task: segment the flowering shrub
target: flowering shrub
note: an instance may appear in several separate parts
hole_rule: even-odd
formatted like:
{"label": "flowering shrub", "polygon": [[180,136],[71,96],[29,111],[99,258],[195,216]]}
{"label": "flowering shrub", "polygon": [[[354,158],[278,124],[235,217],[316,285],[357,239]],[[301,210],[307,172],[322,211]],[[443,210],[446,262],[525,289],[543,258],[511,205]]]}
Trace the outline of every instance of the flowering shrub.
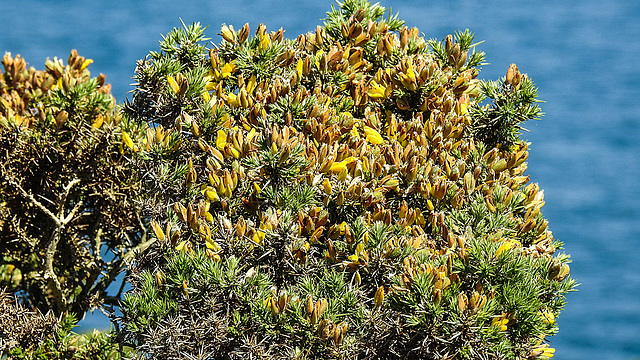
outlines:
{"label": "flowering shrub", "polygon": [[[477,79],[485,58],[468,29],[440,40],[426,39],[380,5],[363,0],[344,0],[330,10],[322,27],[289,40],[280,29],[221,26],[222,42],[207,48],[204,28],[197,23],[171,31],[154,51],[136,64],[134,96],[117,109],[104,75],[92,78],[87,68],[92,62],[72,52],[67,62],[47,60],[45,72],[28,68],[22,58],[4,55],[0,91],[0,285],[42,311],[80,314],[99,305],[111,312],[115,327],[113,334],[72,335],[73,315],[58,321],[0,299],[10,316],[2,315],[3,324],[20,321],[11,314],[29,314],[43,326],[32,329],[22,326],[7,334],[15,346],[8,358],[276,359],[548,359],[555,353],[546,340],[558,331],[555,320],[565,305],[565,295],[577,285],[570,276],[569,259],[542,216],[543,192],[526,174],[528,145],[519,135],[525,121],[541,117],[535,84],[512,63],[504,77],[492,82]],[[123,296],[107,294],[107,287],[125,267],[132,289]],[[120,304],[119,313],[107,306]]]}
{"label": "flowering shrub", "polygon": [[60,59],[47,60],[44,72],[28,66],[23,58],[6,53],[2,60],[4,72],[0,71],[0,203],[0,287],[21,295],[27,303],[38,308],[44,313],[52,309],[56,315],[70,312],[80,315],[104,302],[115,305],[121,296],[107,293],[107,289],[124,267],[127,258],[132,257],[134,248],[143,248],[146,231],[140,213],[132,200],[139,187],[119,148],[122,130],[119,117],[115,113],[115,100],[103,75],[92,77],[87,67],[93,62],[72,50],[66,64]]}
{"label": "flowering shrub", "polygon": [[231,25],[221,27],[222,43],[206,48],[203,28],[198,23],[171,31],[161,42],[160,50],[137,63],[133,98],[123,106],[123,121],[130,125],[121,140],[145,187],[140,200],[157,242],[131,266],[129,278],[134,288],[124,298],[119,319],[122,341],[135,347],[143,358],[378,359],[394,358],[463,359],[542,359],[554,356],[545,339],[558,331],[554,321],[565,304],[565,294],[576,286],[569,276],[569,257],[559,251],[562,244],[554,239],[540,210],[544,204],[543,193],[525,172],[529,145],[518,136],[523,121],[540,117],[536,89],[530,78],[511,64],[505,77],[493,82],[476,79],[485,54],[475,50],[474,35],[465,30],[441,41],[425,39],[379,5],[360,0],[346,0],[330,11],[323,26],[294,40],[284,38],[282,29],[271,33],[261,23],[252,35],[248,24],[236,31]]}

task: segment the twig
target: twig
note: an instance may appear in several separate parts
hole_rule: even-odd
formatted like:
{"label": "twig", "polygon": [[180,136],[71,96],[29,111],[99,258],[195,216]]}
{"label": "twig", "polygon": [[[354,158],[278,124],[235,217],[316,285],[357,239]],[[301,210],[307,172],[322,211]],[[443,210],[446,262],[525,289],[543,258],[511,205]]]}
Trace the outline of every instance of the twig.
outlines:
{"label": "twig", "polygon": [[[37,200],[29,193],[25,190],[13,179],[8,176],[5,176],[7,180],[11,185],[15,187],[21,192],[23,196],[30,200],[35,206],[39,208],[56,223],[56,226],[59,227],[62,225],[59,219],[48,209]],[[5,171],[4,166],[2,166],[3,173]],[[51,200],[46,199],[49,201]]]}
{"label": "twig", "polygon": [[62,288],[53,268],[53,260],[57,246],[60,236],[61,227],[55,228],[52,234],[51,239],[47,247],[45,258],[45,272],[44,277],[48,282],[49,286],[54,293],[57,304],[61,311],[66,310],[66,303],[63,295],[62,294]]}
{"label": "twig", "polygon": [[[83,206],[82,202],[77,203],[70,213],[64,218],[64,210],[67,198],[72,187],[81,181],[77,178],[72,180],[63,188],[65,192],[62,200],[59,205],[58,216],[54,214],[31,194],[25,190],[22,186],[13,179],[5,175],[9,183],[20,191],[22,195],[28,199],[55,223],[55,228],[53,231],[45,253],[45,268],[44,279],[47,281],[49,289],[54,293],[57,305],[61,310],[66,310],[66,303],[61,285],[54,270],[53,263],[54,258],[60,238],[62,232],[67,223],[71,221],[79,209]],[[2,166],[3,173],[5,171],[4,166]],[[42,197],[44,199],[51,202],[49,199]]]}

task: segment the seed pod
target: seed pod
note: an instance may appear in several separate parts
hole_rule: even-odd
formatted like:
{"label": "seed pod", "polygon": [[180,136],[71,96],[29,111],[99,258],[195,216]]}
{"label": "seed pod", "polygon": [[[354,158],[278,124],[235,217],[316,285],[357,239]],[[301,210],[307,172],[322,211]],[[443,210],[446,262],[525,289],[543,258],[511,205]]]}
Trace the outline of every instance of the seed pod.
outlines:
{"label": "seed pod", "polygon": [[401,49],[403,49],[407,46],[409,37],[409,31],[408,27],[404,26],[400,31],[400,45]]}
{"label": "seed pod", "polygon": [[441,302],[442,298],[442,290],[440,289],[434,289],[433,294],[433,301],[435,304],[439,304]]}
{"label": "seed pod", "polygon": [[319,318],[317,308],[314,308],[310,316],[309,321],[312,323],[310,324],[315,324],[318,322]]}
{"label": "seed pod", "polygon": [[250,31],[248,22],[239,30],[238,35],[238,43],[242,44],[248,37]]}
{"label": "seed pod", "polygon": [[517,67],[515,63],[511,63],[509,67],[506,75],[505,82],[507,84],[516,86],[515,81],[519,72]]}
{"label": "seed pod", "polygon": [[500,160],[493,164],[492,169],[497,173],[501,172],[507,168],[507,161],[504,159],[500,159]]}
{"label": "seed pod", "polygon": [[269,307],[271,311],[274,315],[278,315],[280,314],[280,310],[278,306],[277,301],[275,297],[271,296],[270,299]]}
{"label": "seed pod", "polygon": [[445,39],[445,51],[450,54],[453,46],[453,36],[450,34],[448,34]]}
{"label": "seed pod", "polygon": [[464,65],[466,62],[468,55],[469,54],[465,51],[466,52],[461,52],[459,56],[456,61],[455,67],[457,68],[455,69],[461,69]]}
{"label": "seed pod", "polygon": [[[55,118],[57,128],[60,129],[68,119],[69,115],[67,111],[64,110],[57,114],[56,119]],[[123,134],[127,134],[125,133],[123,132]]]}
{"label": "seed pod", "polygon": [[570,273],[570,268],[568,264],[563,264],[558,274],[555,278],[555,280],[559,281],[563,281]]}
{"label": "seed pod", "polygon": [[339,346],[342,342],[344,335],[346,332],[348,328],[348,324],[346,322],[342,322],[336,326],[334,330],[333,341],[336,346]]}
{"label": "seed pod", "polygon": [[535,218],[530,218],[523,224],[520,230],[521,233],[526,233],[533,229],[535,227],[536,223],[537,222]]}
{"label": "seed pod", "polygon": [[464,185],[465,191],[468,195],[472,193],[474,191],[475,187],[475,179],[473,174],[469,172],[464,175]]}
{"label": "seed pod", "polygon": [[323,29],[318,25],[316,29],[315,36],[315,42],[316,48],[321,48],[323,43],[323,39],[324,33]]}
{"label": "seed pod", "polygon": [[556,259],[554,259],[551,263],[549,267],[548,274],[548,279],[551,280],[555,279],[560,273],[562,267],[562,263]]}
{"label": "seed pod", "polygon": [[305,310],[307,315],[310,315],[313,311],[314,310],[314,306],[313,299],[311,295],[308,295],[308,296],[305,303]]}
{"label": "seed pod", "polygon": [[280,296],[278,300],[278,307],[281,313],[282,312],[287,308],[288,302],[287,294],[283,292]]}
{"label": "seed pod", "polygon": [[327,308],[328,304],[328,301],[325,299],[323,298],[318,300],[315,306],[318,316],[318,318],[322,316]]}
{"label": "seed pod", "polygon": [[158,287],[162,287],[166,278],[166,277],[162,271],[157,271],[155,275],[156,279],[156,283]]}
{"label": "seed pod", "polygon": [[460,293],[458,296],[458,307],[460,312],[462,313],[466,311],[469,302],[466,294],[464,293]]}
{"label": "seed pod", "polygon": [[335,325],[331,320],[325,319],[320,322],[319,327],[319,337],[323,339],[326,339],[333,338],[336,328],[335,330]]}
{"label": "seed pod", "polygon": [[[462,283],[461,282],[461,279],[458,273],[452,273],[450,276],[451,282],[458,284]],[[458,250],[460,250],[459,248]]]}
{"label": "seed pod", "polygon": [[174,205],[174,209],[178,216],[180,220],[185,221],[187,221],[187,208],[182,205],[183,204],[177,203]]}

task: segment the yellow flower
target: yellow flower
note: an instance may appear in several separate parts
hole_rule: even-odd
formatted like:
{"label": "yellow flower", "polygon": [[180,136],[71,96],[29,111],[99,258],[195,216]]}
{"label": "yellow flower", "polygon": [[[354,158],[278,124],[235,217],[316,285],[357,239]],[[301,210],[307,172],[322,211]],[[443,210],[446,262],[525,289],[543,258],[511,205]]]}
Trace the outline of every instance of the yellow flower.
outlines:
{"label": "yellow flower", "polygon": [[[212,80],[214,79],[212,77],[211,80],[208,81],[205,86],[205,90],[207,91],[211,91],[215,90],[218,85],[218,82]],[[218,76],[219,78],[219,73]]]}
{"label": "yellow flower", "polygon": [[544,358],[550,359],[551,358],[554,356],[555,350],[554,348],[548,348],[544,349],[543,353],[541,356]]}
{"label": "yellow flower", "polygon": [[367,90],[367,94],[370,98],[375,100],[380,99],[384,99],[388,97],[388,88],[384,87],[376,82],[375,80],[372,80],[369,89]]}
{"label": "yellow flower", "polygon": [[381,306],[384,299],[384,287],[382,286],[380,286],[377,290],[374,296],[374,301],[376,308],[382,307]]}
{"label": "yellow flower", "polygon": [[553,313],[551,311],[547,310],[542,310],[544,311],[538,311],[538,315],[542,318],[543,322],[547,323],[548,324],[554,324],[555,322],[555,317]]}
{"label": "yellow flower", "polygon": [[512,239],[509,239],[503,243],[498,249],[496,252],[496,257],[499,257],[504,251],[515,248],[521,246],[521,243],[516,240]]}
{"label": "yellow flower", "polygon": [[227,135],[225,131],[221,129],[217,131],[216,146],[218,149],[222,151],[227,143]]}
{"label": "yellow flower", "polygon": [[374,129],[370,127],[365,125],[364,130],[366,138],[370,143],[375,145],[383,143],[383,139],[381,135]]}
{"label": "yellow flower", "polygon": [[217,192],[215,189],[208,187],[203,192],[203,193],[208,200],[214,202],[216,202],[220,200]]}
{"label": "yellow flower", "polygon": [[99,114],[94,120],[91,126],[96,129],[99,129],[103,124],[104,120],[104,116],[101,114]]}
{"label": "yellow flower", "polygon": [[193,252],[192,246],[190,242],[188,241],[182,241],[176,246],[176,250],[178,251],[189,252]]}
{"label": "yellow flower", "polygon": [[399,74],[401,83],[408,89],[414,92],[417,88],[416,79],[416,75],[413,68],[412,62],[409,62],[408,67],[405,73],[401,73]]}
{"label": "yellow flower", "polygon": [[230,106],[234,107],[238,107],[240,106],[240,102],[236,94],[230,93],[226,95],[223,95],[226,101]]}
{"label": "yellow flower", "polygon": [[330,171],[335,172],[339,172],[346,168],[346,163],[344,162],[334,162],[330,167]]}
{"label": "yellow flower", "polygon": [[222,249],[218,243],[213,240],[209,237],[206,237],[206,246],[207,248],[216,252],[220,252]]}
{"label": "yellow flower", "polygon": [[172,75],[167,75],[167,81],[169,84],[172,90],[175,94],[178,94],[180,90],[180,87],[175,80]]}
{"label": "yellow flower", "polygon": [[302,59],[298,59],[297,63],[296,64],[296,71],[299,79],[300,78],[302,77],[302,76],[304,64]]}
{"label": "yellow flower", "polygon": [[228,78],[231,74],[235,72],[237,68],[235,64],[232,62],[228,63],[226,63],[222,68],[220,72],[220,78],[224,79]]}
{"label": "yellow flower", "polygon": [[542,344],[542,338],[535,346],[531,351],[530,354],[531,357],[535,357],[541,359],[549,359],[553,357],[555,352],[555,349],[549,347],[549,344]]}
{"label": "yellow flower", "polygon": [[498,327],[500,332],[503,332],[507,330],[507,323],[510,321],[506,318],[502,317],[496,317],[498,318],[494,318],[492,322],[492,326]]}
{"label": "yellow flower", "polygon": [[203,99],[206,103],[209,103],[211,99],[211,97],[208,91],[203,91],[201,94],[201,95]]}
{"label": "yellow flower", "polygon": [[126,146],[135,151],[136,149],[134,144],[131,138],[127,133],[123,131],[122,134],[122,141]]}
{"label": "yellow flower", "polygon": [[269,36],[265,33],[260,36],[260,38],[259,49],[262,50],[266,49],[271,43]]}
{"label": "yellow flower", "polygon": [[459,115],[465,115],[467,113],[468,105],[465,103],[461,103],[459,106]]}
{"label": "yellow flower", "polygon": [[353,127],[350,131],[350,133],[349,131],[351,137],[355,139],[358,139],[359,137],[359,135],[356,127]]}
{"label": "yellow flower", "polygon": [[335,162],[331,165],[330,170],[331,171],[335,173],[339,173],[344,170],[347,166],[357,160],[355,157],[349,157],[339,162]]}
{"label": "yellow flower", "polygon": [[92,62],[93,64],[93,60],[91,59],[86,59],[83,63],[81,67],[81,70],[83,70],[87,68]]}
{"label": "yellow flower", "polygon": [[246,89],[249,94],[252,94],[257,85],[257,79],[255,74],[253,75],[252,75],[248,81],[247,86],[246,84]]}
{"label": "yellow flower", "polygon": [[245,141],[249,143],[252,141],[256,134],[256,132],[255,128],[251,128],[251,129],[247,135]]}
{"label": "yellow flower", "polygon": [[324,191],[327,195],[331,195],[332,191],[332,187],[328,178],[325,178],[323,182],[323,187]]}
{"label": "yellow flower", "polygon": [[257,244],[261,244],[264,239],[266,234],[265,232],[261,230],[257,230],[254,234],[252,238],[253,241]]}
{"label": "yellow flower", "polygon": [[163,232],[158,223],[154,221],[152,221],[151,224],[151,226],[156,236],[159,240],[164,240],[165,237]]}

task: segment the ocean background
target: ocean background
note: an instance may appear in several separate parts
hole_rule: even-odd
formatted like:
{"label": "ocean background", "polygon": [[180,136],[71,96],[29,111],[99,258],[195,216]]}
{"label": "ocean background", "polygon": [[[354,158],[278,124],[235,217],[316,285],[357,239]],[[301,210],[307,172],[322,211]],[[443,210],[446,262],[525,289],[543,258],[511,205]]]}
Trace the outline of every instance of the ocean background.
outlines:
{"label": "ocean background", "polygon": [[[531,142],[528,175],[544,189],[546,204],[543,211],[556,238],[565,243],[565,251],[573,256],[572,275],[580,284],[579,291],[568,294],[568,305],[558,320],[560,331],[551,341],[557,359],[602,359],[621,360],[640,359],[640,165],[640,0],[546,0],[528,1],[506,0],[454,0],[440,1],[383,0],[382,5],[399,14],[409,27],[418,27],[425,37],[441,39],[457,30],[470,29],[482,43],[478,48],[486,53],[489,65],[483,67],[480,78],[496,79],[505,74],[510,63],[515,63],[536,82],[545,115],[542,120],[524,124],[531,131],[523,134],[523,138]],[[286,29],[285,37],[294,38],[299,34],[314,30],[331,6],[331,0],[313,1],[236,0],[232,1],[142,1],[0,0],[0,56],[6,51],[23,56],[33,66],[43,70],[46,57],[67,59],[71,48],[95,62],[89,67],[93,75],[106,74],[114,95],[120,103],[128,96],[136,61],[157,48],[161,35],[180,25],[180,18],[186,23],[199,22],[210,27],[206,33],[215,42],[221,41],[217,33],[224,22],[238,29],[248,21],[253,30],[262,22],[269,30]],[[109,322],[97,311],[85,318],[79,331],[108,328]]]}

